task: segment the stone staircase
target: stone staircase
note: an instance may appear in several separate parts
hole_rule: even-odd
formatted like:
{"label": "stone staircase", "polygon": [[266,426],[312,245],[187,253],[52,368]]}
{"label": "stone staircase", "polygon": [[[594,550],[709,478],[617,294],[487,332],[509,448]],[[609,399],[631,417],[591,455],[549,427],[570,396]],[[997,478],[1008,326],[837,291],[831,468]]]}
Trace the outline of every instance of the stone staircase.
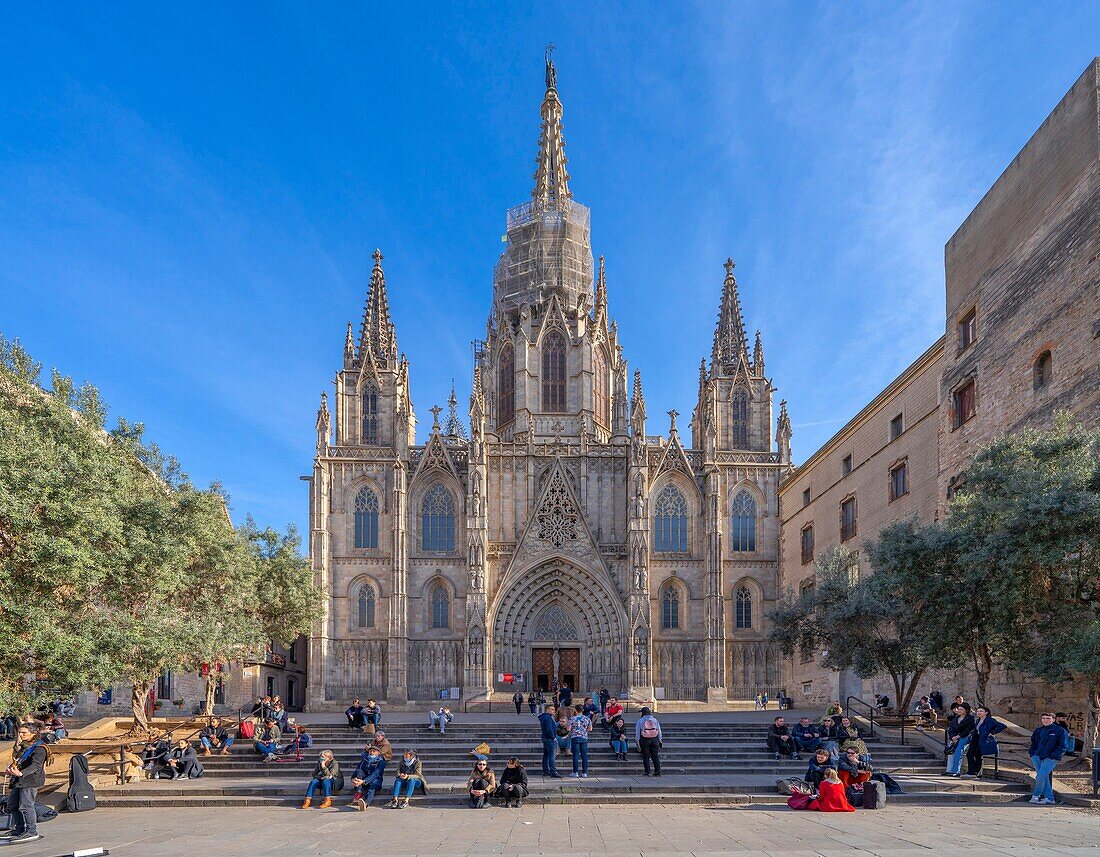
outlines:
{"label": "stone staircase", "polygon": [[[408,747],[419,751],[430,793],[413,801],[455,806],[466,799],[465,783],[474,762],[469,751],[483,740],[492,746],[491,764],[499,773],[509,756],[517,756],[528,769],[532,803],[760,803],[781,804],[787,799],[776,791],[776,779],[804,774],[807,761],[775,760],[764,746],[766,723],[693,722],[688,714],[663,722],[662,778],[644,778],[640,758],[633,748],[627,762],[616,760],[603,731],[597,727],[590,743],[589,778],[556,780],[541,776],[541,750],[535,718],[526,716],[513,723],[475,723],[463,715],[442,736],[417,724],[383,724],[397,756]],[[100,807],[266,805],[299,803],[320,749],[333,749],[348,780],[366,740],[357,731],[335,724],[317,724],[309,729],[315,744],[299,761],[285,757],[277,763],[263,763],[247,741],[233,747],[231,755],[200,756],[207,772],[203,779],[187,781],[160,780],[97,788]],[[919,747],[868,741],[876,769],[892,774],[907,794],[891,797],[891,803],[998,803],[1026,799],[1025,787],[1002,780],[960,780],[943,776],[943,762]],[[568,754],[558,758],[559,770],[566,776],[572,768]],[[396,761],[387,766],[384,790],[391,789]],[[347,804],[350,783],[335,804]],[[383,794],[378,795],[374,804],[382,806]]]}

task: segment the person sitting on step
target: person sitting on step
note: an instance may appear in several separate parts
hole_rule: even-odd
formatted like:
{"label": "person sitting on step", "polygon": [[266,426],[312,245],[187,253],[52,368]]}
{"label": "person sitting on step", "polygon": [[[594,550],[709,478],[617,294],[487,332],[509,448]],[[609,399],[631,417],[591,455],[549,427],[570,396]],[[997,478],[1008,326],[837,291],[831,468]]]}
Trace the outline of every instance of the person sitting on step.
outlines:
{"label": "person sitting on step", "polygon": [[610,697],[604,711],[605,725],[610,725],[616,716],[625,714],[623,705],[614,697]]}
{"label": "person sitting on step", "polygon": [[364,731],[375,731],[381,726],[382,713],[382,709],[375,699],[369,699],[364,710],[364,716],[365,722],[363,727]]}
{"label": "person sitting on step", "polygon": [[919,717],[919,722],[916,728],[920,730],[927,728],[935,728],[938,720],[938,712],[932,704],[928,696],[923,696],[915,706],[914,713]]}
{"label": "person sitting on step", "polygon": [[790,729],[786,724],[783,716],[776,716],[768,731],[767,744],[768,749],[775,754],[775,760],[779,760],[781,756],[790,756],[796,760],[800,760]]}
{"label": "person sitting on step", "polygon": [[388,763],[393,760],[393,749],[391,744],[383,730],[378,730],[375,735],[372,741],[367,747],[373,746],[377,748],[384,761]]}
{"label": "person sitting on step", "polygon": [[254,746],[256,752],[263,756],[263,762],[271,762],[275,760],[279,751],[279,744],[281,737],[281,731],[275,720],[270,718],[265,721],[263,728],[256,735]]}
{"label": "person sitting on step", "polygon": [[318,808],[324,809],[332,806],[332,794],[338,790],[337,786],[341,777],[339,764],[331,750],[323,750],[319,755],[318,761],[314,769],[307,787],[302,807],[304,809],[310,808],[314,792],[320,787],[324,797]]}
{"label": "person sitting on step", "polygon": [[347,719],[349,728],[362,728],[365,722],[364,715],[364,709],[358,698],[355,698],[344,712]]}
{"label": "person sitting on step", "polygon": [[856,748],[860,756],[869,758],[869,751],[861,735],[859,728],[846,717],[842,717],[840,728],[836,730],[834,739],[842,752],[852,747]]}
{"label": "person sitting on step", "polygon": [[502,801],[504,807],[509,808],[513,801],[517,808],[522,807],[523,800],[529,793],[528,779],[526,770],[516,757],[510,757],[501,775],[500,782],[496,790]]}
{"label": "person sitting on step", "polygon": [[628,751],[627,727],[624,719],[620,713],[612,719],[609,727],[610,731],[610,744],[618,760],[626,760]]}
{"label": "person sitting on step", "polygon": [[446,725],[454,720],[453,715],[449,707],[444,705],[437,710],[429,710],[429,721],[428,730],[434,730],[437,726],[441,735],[446,733]]}
{"label": "person sitting on step", "polygon": [[408,808],[410,799],[414,791],[418,786],[426,795],[427,786],[423,773],[422,763],[416,751],[411,749],[405,751],[396,772],[393,793],[393,799],[390,804],[390,808]]}
{"label": "person sitting on step", "polygon": [[154,742],[146,744],[142,755],[143,769],[151,775],[153,779],[159,779],[161,769],[167,766],[168,756],[172,749],[172,733],[167,733],[157,738]]}
{"label": "person sitting on step", "polygon": [[496,781],[494,773],[486,760],[477,760],[467,782],[467,788],[470,798],[470,804],[472,808],[485,808],[490,806],[489,799],[496,787]]}
{"label": "person sitting on step", "polygon": [[835,767],[829,752],[823,747],[816,750],[808,765],[807,771],[804,777],[805,781],[811,785],[816,792],[821,782],[824,778],[826,770]]}
{"label": "person sitting on step", "polygon": [[857,749],[849,746],[844,752],[838,763],[837,773],[844,786],[861,784],[871,779],[872,767],[869,761],[861,759]]}
{"label": "person sitting on step", "polygon": [[212,717],[205,728],[200,733],[200,743],[203,748],[203,755],[210,755],[217,749],[221,755],[229,755],[229,749],[236,740],[228,734],[228,730],[222,725],[220,719],[216,717]]}
{"label": "person sitting on step", "polygon": [[142,760],[132,752],[133,748],[130,744],[122,746],[122,754],[124,758],[124,764],[121,759],[116,765],[116,784],[120,785],[124,785],[122,773],[123,769],[125,770],[125,783],[136,782],[141,781]]}
{"label": "person sitting on step", "polygon": [[196,779],[204,776],[204,770],[198,759],[194,749],[186,739],[179,739],[168,755],[166,761],[166,766],[163,772],[172,779]]}
{"label": "person sitting on step", "polygon": [[808,717],[802,717],[792,729],[792,735],[796,749],[801,752],[812,752],[822,745],[821,727],[811,723]]}
{"label": "person sitting on step", "polygon": [[378,747],[373,743],[368,745],[361,757],[352,777],[352,784],[355,789],[351,805],[359,811],[365,811],[376,793],[382,789],[384,772],[386,763]]}

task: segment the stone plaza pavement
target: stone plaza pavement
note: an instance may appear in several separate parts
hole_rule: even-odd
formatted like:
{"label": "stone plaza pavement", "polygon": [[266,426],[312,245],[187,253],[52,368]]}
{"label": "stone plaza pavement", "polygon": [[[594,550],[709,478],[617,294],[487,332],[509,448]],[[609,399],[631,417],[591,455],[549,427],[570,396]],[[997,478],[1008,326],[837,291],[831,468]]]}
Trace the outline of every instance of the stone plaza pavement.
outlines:
{"label": "stone plaza pavement", "polygon": [[150,810],[102,809],[74,816],[64,815],[40,827],[45,839],[31,845],[9,846],[12,854],[53,857],[96,846],[109,847],[112,857],[230,857],[309,857],[313,855],[537,855],[670,857],[677,854],[698,857],[732,854],[803,855],[923,855],[929,857],[964,852],[968,855],[1095,854],[1100,846],[1100,813],[1063,807],[1035,807],[1025,804],[990,807],[897,807],[846,814],[797,813],[773,806],[711,807],[533,806],[520,809],[417,808],[405,810],[374,808],[363,813],[340,809],[243,808]]}

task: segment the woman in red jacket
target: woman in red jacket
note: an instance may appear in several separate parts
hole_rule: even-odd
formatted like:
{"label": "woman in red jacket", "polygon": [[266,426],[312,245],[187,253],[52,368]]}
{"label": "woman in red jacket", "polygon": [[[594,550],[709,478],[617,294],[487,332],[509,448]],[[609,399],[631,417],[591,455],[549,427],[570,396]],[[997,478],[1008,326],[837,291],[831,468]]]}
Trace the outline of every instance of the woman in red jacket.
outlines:
{"label": "woman in red jacket", "polygon": [[808,805],[807,809],[828,812],[854,812],[855,808],[848,802],[845,792],[845,787],[841,782],[835,769],[830,768],[825,771],[825,775],[819,787],[819,794],[817,800],[813,801]]}

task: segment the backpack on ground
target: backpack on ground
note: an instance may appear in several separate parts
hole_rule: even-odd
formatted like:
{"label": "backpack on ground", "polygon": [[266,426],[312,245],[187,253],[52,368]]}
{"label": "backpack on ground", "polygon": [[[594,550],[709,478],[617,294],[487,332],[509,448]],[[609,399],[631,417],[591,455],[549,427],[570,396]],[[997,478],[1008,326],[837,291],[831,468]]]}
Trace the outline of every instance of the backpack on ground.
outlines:
{"label": "backpack on ground", "polygon": [[69,769],[69,786],[65,803],[66,811],[71,812],[87,811],[96,808],[96,800],[94,791],[88,779],[88,763],[86,757],[81,754],[76,754],[71,757]]}
{"label": "backpack on ground", "polygon": [[651,717],[646,717],[643,721],[640,735],[644,738],[657,738],[659,735],[659,728],[655,719]]}
{"label": "backpack on ground", "polygon": [[886,786],[882,781],[871,780],[864,783],[863,796],[861,807],[864,809],[880,809],[885,808],[887,800]]}
{"label": "backpack on ground", "polygon": [[856,808],[860,808],[864,806],[865,791],[862,787],[862,784],[851,784],[846,787],[845,794],[849,804]]}
{"label": "backpack on ground", "polygon": [[900,784],[889,775],[881,772],[875,772],[870,779],[881,782],[885,785],[887,795],[903,794],[904,792]]}
{"label": "backpack on ground", "polygon": [[255,733],[255,724],[250,720],[245,720],[240,723],[238,731],[239,737],[245,740],[249,740],[253,738]]}

